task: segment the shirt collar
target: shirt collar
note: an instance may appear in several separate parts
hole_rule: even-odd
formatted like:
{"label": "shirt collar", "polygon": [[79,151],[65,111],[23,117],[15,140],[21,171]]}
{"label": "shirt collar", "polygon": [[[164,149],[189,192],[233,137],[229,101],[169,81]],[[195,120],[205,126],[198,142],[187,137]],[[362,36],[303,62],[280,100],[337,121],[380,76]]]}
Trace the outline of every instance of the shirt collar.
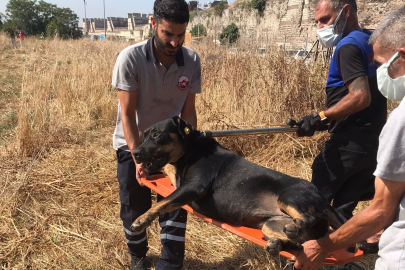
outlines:
{"label": "shirt collar", "polygon": [[[153,49],[154,47],[154,36],[147,41],[146,48],[146,58],[147,60],[155,63],[159,63],[159,61],[156,56]],[[178,66],[184,66],[184,61],[183,48],[181,48],[176,54],[176,62]]]}

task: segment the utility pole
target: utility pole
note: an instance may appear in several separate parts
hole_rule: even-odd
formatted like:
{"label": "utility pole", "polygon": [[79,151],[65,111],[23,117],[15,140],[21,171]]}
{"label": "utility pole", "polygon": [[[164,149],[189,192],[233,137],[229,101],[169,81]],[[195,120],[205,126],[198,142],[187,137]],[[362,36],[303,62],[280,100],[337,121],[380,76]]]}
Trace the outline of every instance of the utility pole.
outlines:
{"label": "utility pole", "polygon": [[103,0],[104,12],[104,39],[106,39],[106,26],[105,11],[105,0]]}
{"label": "utility pole", "polygon": [[199,6],[199,2],[197,0],[197,11],[198,25],[197,24],[198,35],[197,35],[199,38],[200,34],[200,26],[199,13],[198,8],[199,10],[198,4]]}
{"label": "utility pole", "polygon": [[308,32],[306,36],[305,47],[305,55],[307,52],[307,46],[308,36]]}
{"label": "utility pole", "polygon": [[86,3],[87,5],[86,0],[83,0],[84,2],[85,17],[85,36],[89,35],[88,34],[87,22],[86,9]]}

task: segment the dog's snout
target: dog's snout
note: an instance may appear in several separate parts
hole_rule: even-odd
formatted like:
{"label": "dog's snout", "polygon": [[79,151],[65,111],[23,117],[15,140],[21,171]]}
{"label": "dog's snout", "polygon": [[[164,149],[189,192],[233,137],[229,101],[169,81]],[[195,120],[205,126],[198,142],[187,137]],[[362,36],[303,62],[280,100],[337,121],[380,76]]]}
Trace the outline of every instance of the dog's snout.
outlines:
{"label": "dog's snout", "polygon": [[138,148],[137,150],[133,151],[133,155],[137,163],[140,163],[139,158],[140,160],[141,154],[141,152]]}

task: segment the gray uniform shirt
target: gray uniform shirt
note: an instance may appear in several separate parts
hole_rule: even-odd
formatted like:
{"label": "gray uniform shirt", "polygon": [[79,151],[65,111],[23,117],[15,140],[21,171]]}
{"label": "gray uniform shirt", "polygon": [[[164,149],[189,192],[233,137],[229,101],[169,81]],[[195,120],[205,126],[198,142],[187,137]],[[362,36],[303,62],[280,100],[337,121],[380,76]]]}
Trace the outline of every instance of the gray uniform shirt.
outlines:
{"label": "gray uniform shirt", "polygon": [[[140,139],[143,139],[143,131],[152,125],[160,121],[180,114],[188,93],[201,93],[201,66],[199,56],[193,51],[185,47],[181,48],[176,55],[176,60],[167,71],[164,66],[160,64],[153,51],[153,46],[154,38],[148,40],[125,48],[118,56],[114,68],[112,78],[112,85],[118,89],[126,91],[137,91],[136,118]],[[124,136],[121,118],[121,107],[118,102],[118,111],[115,131],[113,137],[113,145],[114,149],[129,150]]]}
{"label": "gray uniform shirt", "polygon": [[[405,182],[405,99],[403,99],[399,106],[391,113],[389,118],[380,135],[377,159],[378,164],[374,175],[388,180]],[[379,257],[376,263],[375,270],[401,270],[405,269],[405,195],[399,205],[394,223],[385,230],[382,235],[379,244]]]}

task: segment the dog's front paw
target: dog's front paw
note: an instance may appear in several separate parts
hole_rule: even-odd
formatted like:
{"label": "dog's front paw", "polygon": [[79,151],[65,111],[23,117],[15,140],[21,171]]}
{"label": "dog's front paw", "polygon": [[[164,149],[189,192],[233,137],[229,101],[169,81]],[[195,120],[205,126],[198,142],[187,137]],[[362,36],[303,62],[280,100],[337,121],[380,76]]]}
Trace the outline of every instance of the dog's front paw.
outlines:
{"label": "dog's front paw", "polygon": [[300,219],[294,219],[293,222],[294,223],[288,224],[283,228],[283,231],[289,239],[295,240],[301,233],[301,232],[305,225],[304,221]]}
{"label": "dog's front paw", "polygon": [[265,246],[265,250],[272,256],[277,256],[282,249],[281,239],[273,238],[268,241],[267,242]]}
{"label": "dog's front paw", "polygon": [[298,227],[294,224],[287,224],[283,229],[283,231],[289,239],[294,239],[298,236],[299,232],[299,231]]}
{"label": "dog's front paw", "polygon": [[131,230],[135,232],[140,232],[147,228],[150,225],[153,220],[149,215],[143,215],[139,217],[132,223],[131,228]]}

